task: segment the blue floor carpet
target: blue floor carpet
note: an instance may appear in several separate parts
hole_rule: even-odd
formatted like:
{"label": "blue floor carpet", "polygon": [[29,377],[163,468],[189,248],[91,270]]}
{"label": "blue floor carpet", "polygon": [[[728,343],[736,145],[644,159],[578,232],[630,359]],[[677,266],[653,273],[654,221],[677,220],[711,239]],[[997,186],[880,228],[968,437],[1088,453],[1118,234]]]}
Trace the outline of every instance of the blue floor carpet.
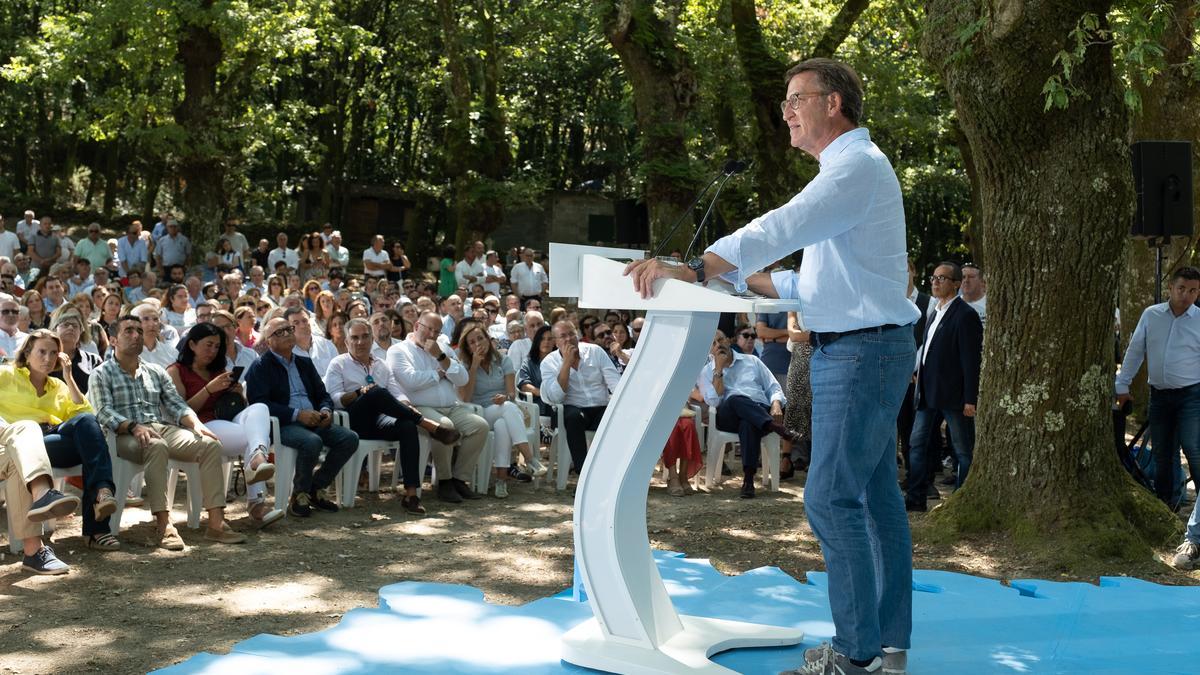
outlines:
{"label": "blue floor carpet", "polygon": [[[913,675],[979,673],[1200,674],[1200,587],[1170,587],[1128,578],[1103,578],[1099,585],[1021,579],[1006,586],[996,581],[941,571],[917,571],[914,576],[914,631],[908,671]],[[559,661],[559,637],[591,614],[587,605],[573,600],[571,590],[518,607],[488,604],[476,588],[406,581],[381,588],[379,607],[346,612],[338,625],[312,634],[287,637],[260,634],[235,645],[229,655],[202,654],[159,672],[173,675],[231,673],[437,673],[536,675],[541,673],[592,672]],[[722,576],[704,560],[686,559],[681,553],[654,553],[668,591],[680,613],[800,627],[806,634],[805,643],[795,647],[736,650],[714,656],[714,661],[742,673],[775,673],[798,664],[802,650],[829,638],[832,632],[825,573],[810,573],[805,585],[774,568],[759,568],[735,577]]]}

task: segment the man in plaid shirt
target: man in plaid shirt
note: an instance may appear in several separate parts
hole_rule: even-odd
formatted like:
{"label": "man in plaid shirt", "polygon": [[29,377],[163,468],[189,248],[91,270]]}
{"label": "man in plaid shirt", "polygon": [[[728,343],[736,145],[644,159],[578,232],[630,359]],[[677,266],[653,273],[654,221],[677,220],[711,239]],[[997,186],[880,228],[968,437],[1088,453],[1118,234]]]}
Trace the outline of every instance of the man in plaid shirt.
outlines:
{"label": "man in plaid shirt", "polygon": [[246,537],[230,529],[224,521],[225,487],[222,466],[222,448],[217,438],[198,418],[178,392],[170,378],[160,366],[139,361],[143,346],[141,320],[125,314],[108,326],[114,357],[102,363],[91,375],[88,396],[101,426],[117,434],[117,456],[143,465],[146,486],[145,499],[156,520],[159,545],[168,550],[182,550],[184,545],[179,533],[170,522],[170,505],[166,503],[167,459],[199,463],[202,484],[188,488],[202,490],[204,507],[208,510],[209,518],[205,538],[220,543],[242,543]]}

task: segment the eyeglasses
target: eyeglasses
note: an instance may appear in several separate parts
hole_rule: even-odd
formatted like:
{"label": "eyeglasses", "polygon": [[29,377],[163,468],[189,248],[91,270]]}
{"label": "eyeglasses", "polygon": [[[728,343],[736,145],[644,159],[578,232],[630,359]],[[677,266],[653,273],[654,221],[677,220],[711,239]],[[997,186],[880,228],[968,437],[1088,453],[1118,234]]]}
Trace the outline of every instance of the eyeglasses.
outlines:
{"label": "eyeglasses", "polygon": [[958,280],[950,276],[942,275],[930,275],[930,282],[945,282],[956,281]]}
{"label": "eyeglasses", "polygon": [[739,334],[739,337],[746,339],[755,339],[757,334],[750,332],[744,332]]}
{"label": "eyeglasses", "polygon": [[781,112],[786,112],[789,108],[794,111],[799,109],[801,101],[809,98],[828,95],[828,92],[820,92],[804,93],[798,92],[791,95],[785,100],[780,102],[780,106]]}
{"label": "eyeglasses", "polygon": [[284,337],[295,334],[295,328],[288,326],[280,328],[275,331],[269,336],[271,338],[280,337]]}
{"label": "eyeglasses", "polygon": [[612,337],[612,333],[610,329],[609,331],[602,331],[594,336],[598,339],[602,339]]}
{"label": "eyeglasses", "polygon": [[19,315],[19,309],[5,309],[0,311],[0,315]]}

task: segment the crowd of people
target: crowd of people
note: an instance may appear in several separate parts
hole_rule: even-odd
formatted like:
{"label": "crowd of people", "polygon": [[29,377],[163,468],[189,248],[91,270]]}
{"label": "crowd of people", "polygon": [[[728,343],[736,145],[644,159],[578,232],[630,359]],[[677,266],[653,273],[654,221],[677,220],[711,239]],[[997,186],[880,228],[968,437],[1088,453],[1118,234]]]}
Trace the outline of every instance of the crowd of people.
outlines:
{"label": "crowd of people", "polygon": [[[225,462],[239,461],[247,488],[248,516],[254,528],[337,508],[329,488],[362,439],[396,442],[404,492],[399,504],[410,514],[425,513],[418,491],[426,471],[418,463],[419,430],[429,435],[436,497],[447,506],[482,496],[508,497],[510,485],[545,476],[544,448],[526,435],[527,421],[517,402],[526,398],[556,425],[555,405],[562,406],[563,433],[574,473],[587,461],[587,432],[596,429],[637,344],[646,319],[618,309],[600,315],[549,304],[547,261],[533,248],[513,248],[503,256],[474,241],[458,256],[450,246],[431,270],[415,268],[400,244],[375,235],[354,265],[339,233],[329,225],[301,237],[293,250],[286,231],[253,247],[231,221],[208,252],[199,254],[170,213],[148,230],[134,220],[120,239],[104,240],[96,223],[75,243],[48,217],[27,212],[14,233],[0,226],[0,377],[13,394],[0,401],[0,469],[12,532],[22,540],[25,568],[48,575],[69,569],[41,539],[40,521],[82,509],[86,546],[108,552],[122,545],[110,522],[121,486],[114,485],[107,435],[115,437],[116,456],[142,466],[142,502],[156,522],[158,545],[175,551],[184,547],[166,502],[169,460],[198,463],[207,540],[230,545],[246,540],[226,522]],[[810,452],[808,335],[797,315],[725,316],[693,395],[694,407],[718,429],[738,434],[743,471],[741,497],[753,498],[762,438],[774,432],[783,439],[783,478],[805,468]],[[927,478],[939,464],[924,457],[937,414],[950,422],[960,484],[969,467],[971,439],[959,437],[973,408],[978,372],[956,389],[941,383],[943,364],[962,360],[940,353],[978,340],[978,329],[967,339],[935,340],[913,373],[936,370],[932,379],[914,378],[921,412],[917,412],[911,463]],[[914,290],[912,298],[931,319],[929,334],[957,335],[956,299],[983,314],[982,275],[972,298],[967,272],[948,262],[933,275],[934,303]],[[695,492],[690,480],[705,462],[698,438],[684,417],[663,452],[672,496]],[[295,476],[275,476],[269,418],[280,421],[279,443],[296,451]],[[54,489],[51,469],[81,467],[80,498]],[[490,485],[472,486],[477,461],[492,462]],[[912,480],[909,494],[924,497],[927,482]],[[346,411],[348,425],[334,423],[336,411]],[[276,499],[271,501],[267,486],[274,477]]]}

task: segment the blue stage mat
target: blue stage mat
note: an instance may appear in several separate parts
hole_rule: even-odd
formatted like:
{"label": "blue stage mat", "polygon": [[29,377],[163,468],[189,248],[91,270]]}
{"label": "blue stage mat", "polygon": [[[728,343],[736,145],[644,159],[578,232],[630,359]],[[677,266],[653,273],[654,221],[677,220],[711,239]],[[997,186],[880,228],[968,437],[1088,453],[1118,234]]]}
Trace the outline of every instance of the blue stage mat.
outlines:
{"label": "blue stage mat", "polygon": [[[1170,587],[1128,578],[1102,578],[1100,585],[1017,579],[1008,587],[996,581],[948,572],[919,570],[914,573],[914,631],[908,671],[913,675],[976,673],[1052,674],[1062,673],[1163,675],[1200,673],[1200,587]],[[171,674],[264,673],[447,673],[533,675],[544,673],[593,672],[559,661],[559,636],[592,615],[587,604],[574,599],[573,589],[521,606],[490,605],[476,588],[406,581],[381,588],[379,608],[348,611],[336,626],[311,634],[294,636],[257,635],[235,645],[229,655],[202,654],[158,672]],[[654,555],[669,593],[680,613],[800,627],[807,634],[804,644],[794,647],[734,650],[714,656],[714,661],[742,673],[773,673],[797,666],[803,650],[829,638],[833,632],[824,573],[808,573],[808,583],[801,583],[776,568],[758,568],[732,578],[719,573],[706,561],[657,550]]]}

